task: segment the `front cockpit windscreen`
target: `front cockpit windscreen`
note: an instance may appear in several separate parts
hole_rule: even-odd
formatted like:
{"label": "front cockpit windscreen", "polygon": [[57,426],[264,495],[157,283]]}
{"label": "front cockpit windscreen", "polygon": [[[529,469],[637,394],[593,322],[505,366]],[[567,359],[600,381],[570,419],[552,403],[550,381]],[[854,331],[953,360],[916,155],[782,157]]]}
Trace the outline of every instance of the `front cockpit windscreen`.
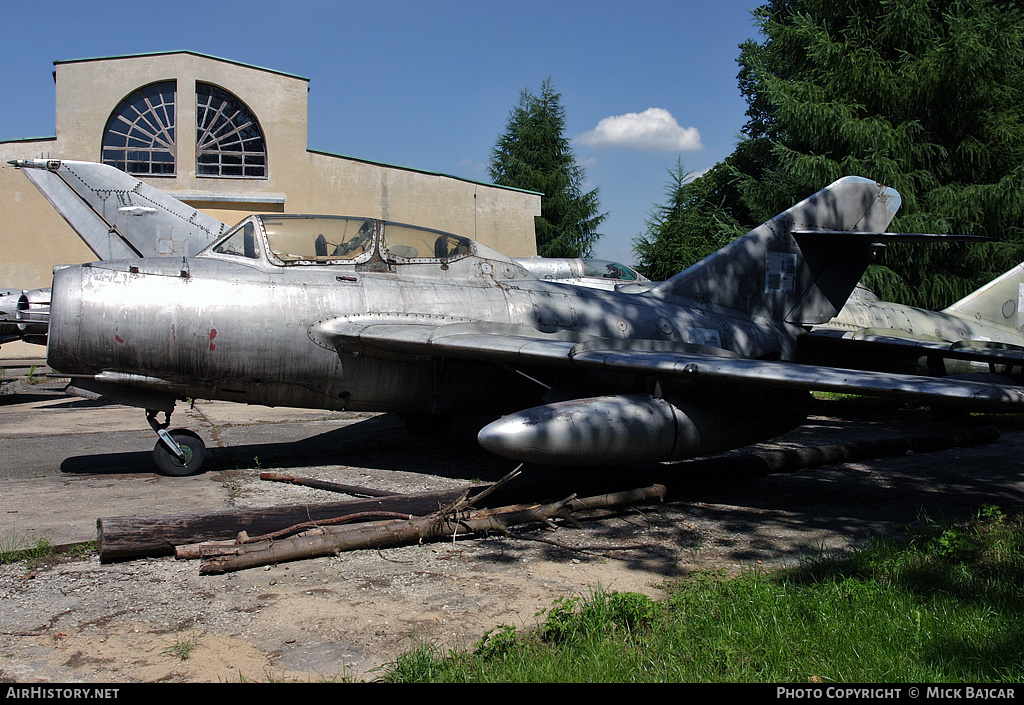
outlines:
{"label": "front cockpit windscreen", "polygon": [[275,258],[286,264],[300,262],[325,262],[354,260],[371,251],[373,246],[374,221],[369,219],[329,216],[260,216],[269,247]]}
{"label": "front cockpit windscreen", "polygon": [[231,234],[211,249],[213,253],[230,255],[252,259],[259,259],[260,251],[256,236],[255,223],[251,220],[247,220]]}
{"label": "front cockpit windscreen", "polygon": [[414,226],[388,222],[384,228],[382,253],[386,258],[390,257],[410,260],[429,259],[438,259],[451,260],[470,254],[472,250],[472,241],[467,238],[449,233]]}

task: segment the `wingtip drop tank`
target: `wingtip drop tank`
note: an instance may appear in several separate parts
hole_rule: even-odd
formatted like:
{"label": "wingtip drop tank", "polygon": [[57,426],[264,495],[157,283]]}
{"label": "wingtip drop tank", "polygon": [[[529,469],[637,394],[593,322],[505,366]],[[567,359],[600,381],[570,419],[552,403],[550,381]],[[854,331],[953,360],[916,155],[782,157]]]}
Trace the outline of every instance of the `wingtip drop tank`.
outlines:
{"label": "wingtip drop tank", "polygon": [[546,465],[594,466],[651,463],[686,459],[715,453],[766,440],[796,428],[805,420],[804,415],[780,404],[758,403],[741,407],[726,398],[717,404],[695,404],[686,400],[671,401],[650,395],[614,395],[558,402],[528,409],[505,416],[479,430],[478,440],[484,448],[496,454],[527,462]]}

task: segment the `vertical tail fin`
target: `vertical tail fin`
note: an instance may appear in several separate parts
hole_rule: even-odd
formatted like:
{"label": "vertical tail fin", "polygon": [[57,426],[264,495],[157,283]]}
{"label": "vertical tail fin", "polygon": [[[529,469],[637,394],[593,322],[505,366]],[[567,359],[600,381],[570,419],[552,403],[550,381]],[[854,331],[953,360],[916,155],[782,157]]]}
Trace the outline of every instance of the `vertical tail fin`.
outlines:
{"label": "vertical tail fin", "polygon": [[981,319],[1001,325],[1011,327],[1024,333],[1024,262],[1006,272],[942,311],[944,313],[974,319]]}
{"label": "vertical tail fin", "polygon": [[689,299],[700,305],[719,307],[796,324],[808,325],[826,322],[840,310],[873,258],[878,238],[890,223],[901,203],[898,192],[874,181],[860,177],[845,177],[807,198],[648,292],[651,297]]}
{"label": "vertical tail fin", "polygon": [[97,163],[76,161],[35,159],[10,161],[13,165],[21,168],[29,179],[101,260],[126,259],[164,255],[192,256],[228,229],[225,224],[113,167]]}

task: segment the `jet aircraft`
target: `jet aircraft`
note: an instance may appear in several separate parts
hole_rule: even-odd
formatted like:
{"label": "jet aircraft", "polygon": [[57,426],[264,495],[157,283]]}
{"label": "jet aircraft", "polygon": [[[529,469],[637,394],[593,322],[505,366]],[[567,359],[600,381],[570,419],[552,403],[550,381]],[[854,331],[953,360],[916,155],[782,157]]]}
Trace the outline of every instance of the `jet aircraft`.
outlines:
{"label": "jet aircraft", "polygon": [[513,258],[514,262],[526,269],[537,278],[605,289],[617,289],[630,284],[633,288],[649,284],[650,280],[632,268],[621,263],[601,259],[585,258],[552,258],[533,257],[529,258]]}
{"label": "jet aircraft", "polygon": [[0,288],[0,344],[16,340],[20,340],[45,345],[46,335],[46,316],[48,312],[50,292],[49,288],[30,290]]}
{"label": "jet aircraft", "polygon": [[797,360],[810,363],[903,373],[962,377],[966,375],[1003,383],[1020,384],[1024,365],[1024,264],[1019,264],[944,310],[932,311],[881,300],[871,290],[859,285],[838,315],[820,326],[815,326],[800,342]]}
{"label": "jet aircraft", "polygon": [[793,364],[797,341],[808,329],[831,319],[842,307],[881,243],[942,237],[884,232],[901,202],[896,191],[866,179],[848,176],[823,189],[669,280],[632,291],[608,290],[540,279],[514,260],[460,235],[365,217],[272,214],[248,217],[195,254],[103,261],[54,269],[47,363],[70,380],[69,393],[142,407],[158,436],[153,456],[163,473],[183,476],[200,470],[206,452],[198,435],[184,429],[167,430],[177,400],[218,399],[254,404],[391,412],[405,416],[411,427],[434,429],[457,413],[499,416],[479,431],[478,440],[490,451],[526,462],[571,465],[613,465],[665,461],[715,453],[780,435],[803,422],[802,404],[809,390],[834,390],[952,402],[974,408],[1024,408],[1024,388]]}

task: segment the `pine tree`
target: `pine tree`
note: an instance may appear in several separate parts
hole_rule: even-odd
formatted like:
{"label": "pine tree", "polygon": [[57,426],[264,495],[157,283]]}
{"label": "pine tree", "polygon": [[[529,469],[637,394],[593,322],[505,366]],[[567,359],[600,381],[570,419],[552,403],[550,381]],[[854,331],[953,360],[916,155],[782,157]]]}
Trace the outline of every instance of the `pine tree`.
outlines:
{"label": "pine tree", "polygon": [[904,199],[891,231],[979,234],[995,240],[986,244],[897,245],[887,248],[863,280],[884,299],[930,308],[943,308],[1024,259],[1024,12],[1019,3],[1003,0],[771,0],[753,11],[764,40],[743,42],[739,59],[739,87],[747,102],[747,122],[735,151],[720,166],[729,173],[703,186],[711,208],[693,206],[712,233],[725,212],[746,230],[771,217],[844,175],[860,175],[896,188]]}
{"label": "pine tree", "polygon": [[674,168],[669,170],[669,180],[666,187],[667,202],[655,208],[646,220],[646,232],[634,240],[634,250],[641,273],[655,281],[667,279],[710,254],[744,232],[738,221],[723,205],[722,189],[727,187],[723,181],[729,172],[723,164],[696,178],[684,169],[680,160]]}
{"label": "pine tree", "polygon": [[987,245],[902,245],[889,248],[864,279],[882,298],[941,309],[1024,258],[1024,16],[1017,4],[1001,0],[952,1],[940,0],[855,0],[843,4],[817,0],[774,0],[754,11],[766,42],[742,44],[740,86],[748,101],[747,139],[740,147],[748,160],[747,169],[733,172],[745,207],[764,220],[843,175],[856,174],[896,187],[904,201],[891,229],[910,232],[949,232],[988,236],[997,241]]}
{"label": "pine tree", "polygon": [[564,137],[565,113],[560,101],[561,96],[553,90],[551,79],[543,81],[539,96],[524,88],[517,105],[511,112],[505,131],[499,138],[492,152],[489,169],[494,184],[542,193],[541,214],[535,221],[538,254],[547,257],[586,257],[592,255],[593,245],[600,236],[596,231],[607,215],[599,213],[598,189],[583,193],[584,170],[576,161],[569,141]]}

